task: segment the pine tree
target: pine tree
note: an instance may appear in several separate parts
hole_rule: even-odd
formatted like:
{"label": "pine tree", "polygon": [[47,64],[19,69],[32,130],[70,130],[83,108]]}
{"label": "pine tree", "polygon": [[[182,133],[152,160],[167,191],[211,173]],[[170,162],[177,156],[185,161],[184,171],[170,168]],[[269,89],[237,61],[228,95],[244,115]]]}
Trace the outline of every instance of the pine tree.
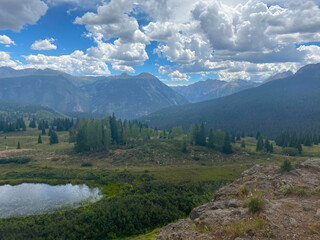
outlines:
{"label": "pine tree", "polygon": [[105,130],[104,138],[105,138],[104,140],[105,150],[109,150],[110,147],[112,143],[111,131],[108,125]]}
{"label": "pine tree", "polygon": [[35,119],[32,119],[29,124],[29,127],[32,128],[36,128],[36,124]]}
{"label": "pine tree", "polygon": [[264,145],[263,141],[263,137],[261,135],[258,139],[256,147],[256,151],[258,152],[263,150]]}
{"label": "pine tree", "polygon": [[265,146],[265,150],[266,152],[270,152],[270,143],[268,139],[265,140],[264,148]]}
{"label": "pine tree", "polygon": [[230,142],[230,137],[229,133],[225,133],[224,142],[222,150],[223,153],[230,154],[233,152],[232,149],[231,140]]}
{"label": "pine tree", "polygon": [[208,147],[210,148],[214,148],[214,135],[213,130],[211,127],[208,137]]}
{"label": "pine tree", "polygon": [[217,150],[222,151],[222,150],[224,143],[225,133],[220,130],[216,130],[214,133],[214,145]]}
{"label": "pine tree", "polygon": [[21,149],[21,146],[19,141],[18,140],[17,149]]}
{"label": "pine tree", "polygon": [[50,127],[48,132],[48,136],[51,136],[53,129],[53,127]]}
{"label": "pine tree", "polygon": [[197,145],[204,146],[206,145],[206,135],[204,125],[204,124],[203,122],[200,126],[199,131],[198,130],[196,141]]}
{"label": "pine tree", "polygon": [[261,135],[262,134],[258,131],[256,135],[256,136],[257,141],[260,137]]}
{"label": "pine tree", "polygon": [[42,144],[42,139],[40,134],[38,137],[38,144]]}
{"label": "pine tree", "polygon": [[87,143],[87,138],[86,123],[80,123],[78,127],[78,131],[76,137],[75,150],[78,152],[85,152],[90,150]]}
{"label": "pine tree", "polygon": [[119,142],[118,136],[118,132],[117,121],[115,115],[113,114],[111,118],[110,116],[110,127],[111,131],[112,141],[114,144],[118,144]]}
{"label": "pine tree", "polygon": [[269,152],[272,153],[274,152],[273,144],[271,142],[270,147],[270,148]]}
{"label": "pine tree", "polygon": [[50,145],[54,144],[58,144],[59,140],[58,142],[58,137],[54,129],[52,129],[50,137]]}
{"label": "pine tree", "polygon": [[42,133],[42,135],[46,135],[46,131],[44,126],[43,124],[42,131],[41,135]]}
{"label": "pine tree", "polygon": [[298,150],[299,154],[303,153],[302,152],[302,146],[299,142],[296,147]]}

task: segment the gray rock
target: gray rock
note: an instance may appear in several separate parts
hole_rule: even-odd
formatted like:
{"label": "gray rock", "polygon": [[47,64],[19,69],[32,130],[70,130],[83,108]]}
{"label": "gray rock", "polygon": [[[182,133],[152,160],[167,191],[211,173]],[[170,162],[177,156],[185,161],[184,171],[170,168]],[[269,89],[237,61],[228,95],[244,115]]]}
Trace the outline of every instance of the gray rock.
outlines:
{"label": "gray rock", "polygon": [[320,219],[320,209],[317,209],[317,211],[315,217],[319,219]]}
{"label": "gray rock", "polygon": [[310,159],[301,164],[303,167],[308,168],[313,168],[317,170],[320,170],[320,159]]}
{"label": "gray rock", "polygon": [[236,199],[231,199],[230,201],[229,199],[228,206],[230,208],[238,208],[238,202],[240,202]]}

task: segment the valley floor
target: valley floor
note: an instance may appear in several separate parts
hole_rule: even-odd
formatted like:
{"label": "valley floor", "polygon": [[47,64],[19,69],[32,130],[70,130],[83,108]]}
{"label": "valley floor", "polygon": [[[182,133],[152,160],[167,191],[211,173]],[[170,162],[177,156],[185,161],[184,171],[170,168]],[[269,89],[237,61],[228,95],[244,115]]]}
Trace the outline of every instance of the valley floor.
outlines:
{"label": "valley floor", "polygon": [[[89,231],[91,226],[104,227],[103,218],[99,223],[93,220],[91,225],[89,220],[83,220],[90,215],[99,214],[107,214],[105,209],[107,205],[113,204],[132,199],[140,198],[147,202],[152,196],[154,204],[158,204],[160,208],[153,211],[168,211],[161,219],[153,219],[150,215],[150,220],[144,227],[136,223],[130,229],[126,224],[126,231],[112,227],[112,234],[96,235],[90,239],[121,239],[126,240],[154,238],[163,226],[180,218],[186,218],[193,208],[210,201],[213,197],[216,190],[240,177],[242,172],[256,164],[265,165],[279,165],[285,160],[290,159],[295,166],[312,157],[318,156],[320,148],[316,146],[304,149],[304,155],[296,157],[282,156],[279,149],[275,148],[275,154],[255,153],[255,139],[245,138],[247,149],[240,149],[240,141],[233,145],[236,153],[229,155],[223,154],[205,147],[188,146],[188,153],[181,152],[181,141],[153,139],[146,143],[127,146],[120,146],[108,152],[102,152],[87,154],[75,153],[73,149],[74,143],[69,143],[69,137],[67,132],[58,132],[59,144],[49,145],[49,137],[43,136],[43,144],[36,143],[40,131],[33,129],[29,129],[25,132],[0,134],[0,159],[12,159],[26,157],[31,158],[30,162],[22,164],[11,163],[0,165],[0,184],[17,184],[25,182],[42,182],[51,184],[82,183],[100,187],[105,196],[102,200],[87,207],[64,212],[23,218],[0,219],[0,235],[8,237],[3,239],[14,239],[22,236],[26,239],[51,239],[47,236],[56,236],[56,240],[64,237],[55,234],[60,225],[48,227],[52,222],[60,219],[62,223],[71,224],[74,234],[68,235],[70,239],[76,239],[79,233],[85,239],[89,239],[90,235],[84,236],[78,228],[85,227]],[[170,190],[167,198],[160,199],[161,192],[167,186],[174,192],[178,189],[183,189],[175,199],[170,199]],[[22,235],[10,236],[9,231],[17,232],[22,231],[22,227],[26,227]],[[173,209],[169,209],[163,205],[163,201],[167,201]],[[113,221],[118,221],[117,217],[105,215]],[[21,150],[15,149],[19,141],[21,145]],[[151,191],[146,193],[145,186],[150,186]],[[120,224],[119,222],[108,222],[115,225]],[[138,237],[129,237],[131,233]],[[89,221],[84,226],[82,221]],[[130,213],[119,213],[130,216]],[[111,202],[116,198],[119,202]],[[138,234],[148,232],[143,236]],[[179,208],[175,204],[179,203]]]}

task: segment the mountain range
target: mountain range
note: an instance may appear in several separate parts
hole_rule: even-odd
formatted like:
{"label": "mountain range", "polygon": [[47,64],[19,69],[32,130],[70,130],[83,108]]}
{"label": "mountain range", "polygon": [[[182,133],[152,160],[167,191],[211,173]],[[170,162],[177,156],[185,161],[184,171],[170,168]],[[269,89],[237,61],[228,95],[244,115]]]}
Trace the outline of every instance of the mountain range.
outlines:
{"label": "mountain range", "polygon": [[241,91],[250,88],[258,86],[260,84],[255,82],[242,80],[226,81],[208,79],[205,81],[200,81],[190,85],[186,86],[173,86],[172,89],[188,99],[190,101],[195,103],[218,98],[230,95]]}
{"label": "mountain range", "polygon": [[133,119],[145,115],[163,108],[176,105],[187,104],[189,101],[171,89],[151,74],[143,73],[137,76],[130,76],[126,74],[110,77],[77,77],[61,72],[49,69],[41,70],[32,69],[16,70],[3,66],[0,70],[0,99],[11,99],[18,100],[34,104],[38,104],[50,107],[61,112],[90,112],[108,114],[114,113],[120,118]]}
{"label": "mountain range", "polygon": [[89,95],[91,100],[89,108],[91,112],[108,113],[115,113],[120,118],[133,119],[147,114],[163,108],[166,107],[190,103],[184,97],[175,92],[157,78],[150,74],[146,73],[142,73],[137,76],[131,76],[124,74],[114,77],[110,77],[97,81],[92,84],[85,85],[82,89]]}
{"label": "mountain range", "polygon": [[286,78],[270,81],[262,85],[239,92],[232,95],[208,101],[163,109],[141,119],[152,127],[156,127],[160,129],[169,129],[174,126],[182,126],[187,130],[192,124],[204,122],[207,129],[211,128],[232,131],[243,131],[253,134],[260,130],[264,135],[272,137],[285,130],[299,132],[320,132],[320,64],[314,64],[303,67],[295,74]]}

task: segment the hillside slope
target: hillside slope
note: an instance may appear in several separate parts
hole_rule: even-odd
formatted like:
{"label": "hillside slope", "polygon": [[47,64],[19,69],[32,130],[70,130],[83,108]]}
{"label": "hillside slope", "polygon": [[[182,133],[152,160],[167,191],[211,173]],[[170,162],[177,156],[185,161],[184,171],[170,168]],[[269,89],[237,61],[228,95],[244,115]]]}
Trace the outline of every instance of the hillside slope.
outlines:
{"label": "hillside slope", "polygon": [[291,71],[287,71],[287,72],[280,73],[270,77],[264,81],[263,80],[263,84],[266,83],[276,80],[285,78],[290,77],[294,75]]}
{"label": "hillside slope", "polygon": [[73,76],[65,73],[49,69],[40,70],[34,69],[15,70],[7,67],[0,67],[0,99],[6,99],[19,100],[34,104],[39,104],[50,107],[61,112],[85,112],[100,113],[105,115],[115,113],[117,117],[122,118],[131,119],[145,115],[166,107],[189,103],[189,101],[171,89],[151,74],[144,73],[137,76],[130,76],[124,73],[120,76],[106,77],[92,77],[88,76],[84,77]]}
{"label": "hillside slope", "polygon": [[183,97],[175,92],[151,74],[143,73],[137,76],[130,76],[126,74],[123,74],[119,76],[105,78],[105,79],[97,81],[92,84],[86,85],[82,88],[91,98],[90,111],[109,114],[115,113],[117,117],[122,118],[131,119],[151,113],[165,107],[186,104],[189,102]]}
{"label": "hillside slope", "polygon": [[176,86],[171,88],[192,102],[200,102],[204,101],[218,98],[230,95],[252,87],[258,86],[258,83],[247,81],[242,80],[228,81],[230,82],[225,81],[209,79],[205,81],[200,81],[190,85],[186,86]]}
{"label": "hillside slope", "polygon": [[[211,240],[230,239],[243,240],[258,239],[262,240],[273,239],[285,239],[308,240],[320,239],[319,223],[320,215],[320,210],[319,191],[318,184],[320,180],[319,174],[320,168],[320,159],[316,159],[307,161],[298,169],[283,173],[279,173],[279,167],[273,165],[265,167],[257,165],[250,169],[244,172],[242,178],[227,186],[218,191],[211,202],[192,210],[189,219],[182,220],[164,227],[158,235],[156,240],[192,239]],[[261,199],[262,203],[262,210],[254,214],[250,213],[248,209],[248,203],[254,198]]]}
{"label": "hillside slope", "polygon": [[191,124],[204,122],[207,129],[211,128],[232,131],[244,131],[248,133],[255,133],[260,130],[264,135],[272,137],[277,135],[284,130],[300,132],[312,131],[313,132],[320,132],[320,110],[319,106],[320,100],[320,64],[308,65],[299,70],[295,75],[284,79],[275,80],[257,87],[245,90],[241,92],[225,97],[209,101],[164,109],[149,115],[141,120],[153,127],[161,128],[170,128],[173,126],[183,126],[186,130]]}
{"label": "hillside slope", "polygon": [[68,79],[61,75],[50,75],[35,74],[31,75],[15,77],[0,78],[0,99],[10,99],[19,100],[34,104],[39,104],[51,107],[59,111],[85,111],[88,99],[86,95]]}
{"label": "hillside slope", "polygon": [[35,104],[31,104],[24,102],[16,100],[4,100],[0,99],[0,116],[9,116],[13,114],[17,115],[17,117],[20,117],[20,115],[32,116],[33,117],[44,119],[64,118],[68,117],[67,116],[48,107]]}

